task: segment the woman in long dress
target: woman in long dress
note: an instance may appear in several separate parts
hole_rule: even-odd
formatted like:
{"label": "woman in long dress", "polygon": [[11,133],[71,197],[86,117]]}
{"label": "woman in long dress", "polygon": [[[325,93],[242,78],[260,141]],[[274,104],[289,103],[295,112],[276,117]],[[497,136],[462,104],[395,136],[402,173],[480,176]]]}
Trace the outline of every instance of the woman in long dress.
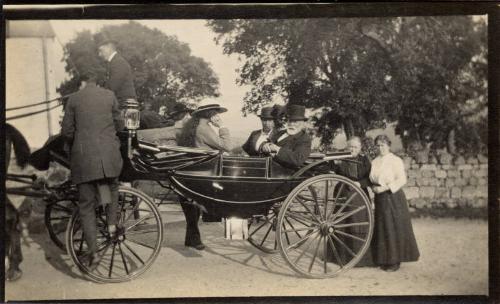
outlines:
{"label": "woman in long dress", "polygon": [[[232,149],[229,130],[222,125],[222,121],[219,114],[227,111],[227,109],[219,106],[218,104],[210,104],[200,107],[192,113],[192,118],[185,124],[179,137],[178,144],[182,146],[205,148],[228,152]],[[191,204],[188,204],[181,200],[181,206],[185,215],[187,223],[185,241],[185,246],[192,247],[198,250],[203,250],[206,246],[202,243],[198,223],[200,212],[199,208]]]}
{"label": "woman in long dress", "polygon": [[375,219],[373,240],[371,244],[374,261],[378,265],[385,271],[398,271],[401,262],[406,262],[417,261],[419,257],[419,252],[412,226],[407,201],[402,188],[407,181],[403,160],[390,151],[391,142],[387,136],[383,135],[378,135],[375,140],[375,144],[378,149],[379,154],[372,162],[371,166],[370,179],[373,185],[372,188],[375,194]]}

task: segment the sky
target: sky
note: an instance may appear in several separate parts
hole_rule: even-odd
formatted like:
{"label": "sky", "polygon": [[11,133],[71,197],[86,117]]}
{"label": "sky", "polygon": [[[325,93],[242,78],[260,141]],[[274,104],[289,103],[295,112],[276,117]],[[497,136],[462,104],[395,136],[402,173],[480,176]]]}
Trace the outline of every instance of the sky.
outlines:
{"label": "sky", "polygon": [[[158,29],[168,35],[173,35],[177,36],[178,40],[188,44],[191,49],[193,55],[202,58],[209,63],[211,67],[219,78],[219,89],[221,96],[216,99],[207,100],[206,102],[215,102],[227,108],[228,112],[224,113],[222,117],[226,126],[230,129],[235,141],[240,142],[246,139],[250,132],[260,128],[260,120],[254,115],[243,117],[241,111],[244,96],[247,89],[237,85],[236,80],[238,75],[235,70],[242,64],[236,56],[230,56],[223,54],[222,47],[217,45],[214,40],[215,35],[209,28],[205,26],[206,20],[135,20],[138,22],[149,27]],[[96,32],[104,25],[127,23],[130,20],[49,20],[56,34],[58,41],[63,45],[75,38],[78,32],[85,30]],[[60,72],[56,74],[56,82],[62,82],[67,76],[64,72]],[[60,58],[62,58],[62,50],[60,50]],[[64,69],[59,68],[58,71],[64,71]],[[64,62],[60,64],[64,67]]]}

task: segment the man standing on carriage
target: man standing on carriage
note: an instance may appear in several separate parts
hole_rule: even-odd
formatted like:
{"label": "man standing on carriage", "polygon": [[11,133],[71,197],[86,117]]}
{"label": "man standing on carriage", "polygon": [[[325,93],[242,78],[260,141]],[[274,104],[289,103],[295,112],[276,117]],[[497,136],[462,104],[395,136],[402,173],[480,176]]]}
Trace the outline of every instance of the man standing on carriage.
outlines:
{"label": "man standing on carriage", "polygon": [[124,109],[126,105],[126,100],[131,99],[135,101],[136,99],[136,93],[134,85],[134,79],[132,70],[128,62],[117,52],[116,44],[117,43],[104,37],[100,37],[102,38],[97,40],[98,52],[99,56],[107,62],[106,73],[106,79],[105,88],[113,91],[120,105],[120,109]]}
{"label": "man standing on carriage", "polygon": [[78,206],[89,254],[89,263],[91,263],[97,250],[97,232],[95,208],[99,197],[102,204],[107,205],[108,225],[109,233],[113,234],[116,229],[118,205],[118,177],[121,171],[123,162],[120,151],[120,143],[116,133],[124,128],[117,100],[112,91],[98,87],[95,82],[96,77],[95,73],[89,70],[81,73],[82,89],[70,97],[67,103],[62,125],[61,133],[71,148],[70,155],[71,181],[77,185],[79,194]]}

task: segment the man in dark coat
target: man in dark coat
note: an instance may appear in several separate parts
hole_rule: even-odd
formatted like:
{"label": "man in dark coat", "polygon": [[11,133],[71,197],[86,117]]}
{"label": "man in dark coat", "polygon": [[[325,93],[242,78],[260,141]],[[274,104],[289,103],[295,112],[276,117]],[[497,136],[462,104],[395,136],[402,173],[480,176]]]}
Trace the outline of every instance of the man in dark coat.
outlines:
{"label": "man in dark coat", "polygon": [[309,156],[311,152],[311,145],[312,141],[305,129],[305,122],[307,119],[305,116],[305,107],[298,105],[289,105],[287,109],[287,127],[286,131],[276,138],[274,143],[267,143],[262,146],[262,151],[272,156],[274,160],[286,168],[290,169],[291,172],[296,170],[302,166]]}
{"label": "man in dark coat", "polygon": [[81,90],[70,97],[66,106],[63,120],[61,133],[70,145],[70,165],[72,182],[77,185],[79,193],[79,211],[89,252],[90,264],[96,251],[96,217],[95,210],[98,196],[102,204],[109,204],[107,208],[108,214],[108,229],[111,234],[116,229],[118,201],[118,177],[121,171],[123,162],[120,152],[120,143],[116,133],[123,128],[123,122],[121,118],[117,100],[113,92],[96,86],[95,81],[95,75],[91,72],[81,74],[82,86]]}
{"label": "man in dark coat", "polygon": [[118,100],[121,108],[124,108],[124,102],[128,99],[136,99],[136,93],[133,80],[132,70],[129,64],[117,51],[115,42],[103,38],[98,44],[98,50],[99,56],[106,60],[107,64],[107,77],[105,87],[113,92]]}
{"label": "man in dark coat", "polygon": [[140,129],[149,129],[169,127],[173,126],[176,122],[174,120],[168,119],[153,110],[152,109],[152,104],[147,102],[143,103],[143,109],[140,114]]}
{"label": "man in dark coat", "polygon": [[263,107],[259,116],[261,120],[262,125],[262,129],[253,131],[250,135],[246,142],[243,144],[242,149],[250,156],[257,156],[261,155],[260,147],[263,144],[270,141],[270,137],[273,132],[274,122],[271,113],[273,109],[272,107]]}

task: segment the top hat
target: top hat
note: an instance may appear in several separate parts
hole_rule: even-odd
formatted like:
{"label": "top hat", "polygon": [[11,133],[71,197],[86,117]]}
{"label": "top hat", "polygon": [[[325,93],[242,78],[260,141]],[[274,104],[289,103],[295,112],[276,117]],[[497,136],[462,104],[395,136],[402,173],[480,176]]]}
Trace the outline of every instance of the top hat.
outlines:
{"label": "top hat", "polygon": [[227,111],[227,109],[223,107],[222,107],[218,104],[208,104],[199,107],[190,114],[193,116],[194,116],[204,111],[213,110],[217,111],[218,113],[222,113]]}
{"label": "top hat", "polygon": [[288,105],[287,109],[287,113],[286,115],[288,120],[292,121],[296,121],[300,120],[305,121],[308,119],[305,116],[305,106],[299,105]]}
{"label": "top hat", "polygon": [[185,113],[192,113],[193,111],[192,109],[188,108],[185,104],[181,103],[175,103],[175,104],[172,109],[172,111],[168,113],[169,116],[178,115],[176,114]]}
{"label": "top hat", "polygon": [[261,111],[260,115],[258,115],[260,118],[264,120],[265,119],[270,120],[274,118],[271,113],[272,113],[273,109],[273,107],[269,107],[271,106],[267,107],[263,107],[261,110]]}

